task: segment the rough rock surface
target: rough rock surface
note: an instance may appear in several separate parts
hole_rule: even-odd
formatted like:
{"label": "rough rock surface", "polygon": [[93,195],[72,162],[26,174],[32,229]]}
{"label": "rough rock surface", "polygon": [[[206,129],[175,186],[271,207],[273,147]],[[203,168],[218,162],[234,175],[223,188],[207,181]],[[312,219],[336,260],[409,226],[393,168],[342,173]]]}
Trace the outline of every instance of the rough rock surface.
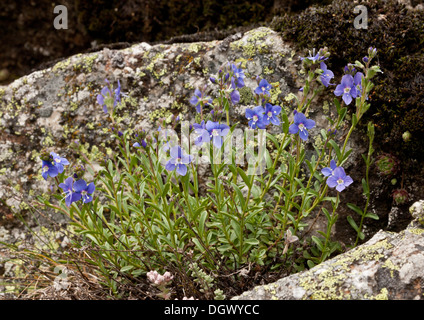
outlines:
{"label": "rough rock surface", "polygon": [[420,300],[424,298],[424,201],[422,200],[411,205],[410,211],[414,219],[403,232],[397,233],[381,231],[376,234],[367,242],[360,246],[323,263],[307,271],[289,276],[271,284],[257,287],[232,299],[237,300],[261,299],[260,300],[318,299],[333,300],[339,299],[346,300],[350,299],[361,300],[381,299]]}

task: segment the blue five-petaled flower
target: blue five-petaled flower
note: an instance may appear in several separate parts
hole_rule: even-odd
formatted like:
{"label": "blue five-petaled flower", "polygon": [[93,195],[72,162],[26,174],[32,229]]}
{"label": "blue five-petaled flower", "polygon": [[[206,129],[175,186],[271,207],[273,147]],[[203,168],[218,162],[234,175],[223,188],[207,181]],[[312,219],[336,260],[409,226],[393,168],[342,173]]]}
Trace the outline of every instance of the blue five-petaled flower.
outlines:
{"label": "blue five-petaled flower", "polygon": [[51,152],[50,155],[51,155],[53,159],[53,163],[58,170],[59,173],[62,173],[64,170],[64,165],[69,165],[69,161],[65,158],[61,157],[55,153],[53,152]]}
{"label": "blue five-petaled flower", "polygon": [[259,84],[257,88],[256,88],[254,92],[259,95],[263,94],[264,95],[270,95],[270,91],[272,88],[272,87],[268,82],[267,80],[263,79],[259,82]]}
{"label": "blue five-petaled flower", "polygon": [[[120,101],[121,103],[121,87],[119,79],[118,81],[118,86],[114,93],[115,93],[113,96],[108,86],[103,87],[100,94],[97,95],[97,102],[103,107],[103,111],[108,114],[107,104],[107,100],[109,99],[113,99],[113,104],[114,108]],[[105,82],[109,85],[109,81],[105,78]]]}
{"label": "blue five-petaled flower", "polygon": [[92,201],[93,199],[91,195],[95,190],[95,186],[93,182],[87,185],[86,181],[82,179],[81,179],[77,181],[73,184],[74,194],[78,194],[79,193],[83,202],[84,203],[88,203]]}
{"label": "blue five-petaled flower", "polygon": [[80,200],[81,198],[81,194],[79,193],[74,192],[73,185],[73,177],[68,177],[65,181],[64,183],[60,183],[58,187],[62,188],[65,194],[65,202],[68,207],[74,202]]}
{"label": "blue five-petaled flower", "polygon": [[294,134],[299,133],[300,138],[305,141],[308,137],[308,133],[307,129],[312,129],[315,125],[315,121],[311,119],[307,119],[305,115],[303,113],[297,112],[295,109],[294,122],[289,128],[289,133]]}
{"label": "blue five-petaled flower", "polygon": [[173,171],[176,170],[177,174],[183,176],[185,176],[187,172],[187,165],[192,162],[193,158],[193,156],[185,154],[184,153],[180,146],[175,146],[171,148],[170,152],[171,158],[167,163],[165,167],[165,169],[169,171]]}
{"label": "blue five-petaled flower", "polygon": [[53,161],[46,160],[42,160],[42,176],[46,181],[48,176],[52,177],[56,177],[59,173],[58,168],[51,162]]}
{"label": "blue five-petaled flower", "polygon": [[248,125],[253,129],[259,128],[260,129],[265,129],[267,125],[263,122],[265,110],[262,106],[258,106],[252,109],[246,109],[245,115],[248,120],[249,120]]}
{"label": "blue five-petaled flower", "polygon": [[356,98],[358,93],[357,92],[356,86],[354,80],[354,79],[351,74],[347,74],[342,77],[341,84],[337,85],[336,90],[335,88],[334,94],[337,96],[342,96],[343,101],[348,105],[352,102],[353,98]]}
{"label": "blue five-petaled flower", "polygon": [[334,159],[333,158],[330,162],[330,167],[326,167],[321,170],[322,174],[326,177],[330,176],[332,175],[334,171],[337,167],[336,163]]}
{"label": "blue five-petaled flower", "polygon": [[350,176],[346,175],[345,170],[341,167],[336,167],[332,172],[332,173],[327,179],[327,184],[329,187],[334,188],[335,187],[338,192],[342,191],[353,182],[353,180]]}
{"label": "blue five-petaled flower", "polygon": [[275,125],[279,125],[280,123],[280,121],[278,117],[276,117],[280,114],[281,110],[281,107],[277,105],[273,106],[272,104],[266,102],[264,115],[262,120],[265,125],[269,125],[271,123]]}
{"label": "blue five-petaled flower", "polygon": [[334,73],[330,70],[329,70],[324,62],[321,62],[320,67],[323,71],[323,72],[320,77],[322,84],[326,87],[327,87],[332,84],[330,82],[333,77],[334,77]]}

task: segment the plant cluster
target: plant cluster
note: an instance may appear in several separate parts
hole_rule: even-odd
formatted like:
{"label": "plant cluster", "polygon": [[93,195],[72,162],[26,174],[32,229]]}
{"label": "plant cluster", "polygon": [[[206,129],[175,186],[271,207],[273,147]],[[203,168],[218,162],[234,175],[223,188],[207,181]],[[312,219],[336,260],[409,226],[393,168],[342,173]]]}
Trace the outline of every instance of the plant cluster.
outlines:
{"label": "plant cluster", "polygon": [[[373,87],[371,80],[381,69],[371,64],[376,54],[376,48],[370,48],[363,60],[347,65],[340,84],[332,84],[334,74],[325,63],[331,54],[324,48],[301,59],[306,81],[296,98],[296,107],[290,115],[280,106],[269,103],[271,86],[266,79],[256,78],[255,107],[245,111],[247,127],[231,123],[230,110],[241,101],[239,90],[245,86],[246,79],[242,67],[230,62],[209,78],[210,84],[196,89],[189,102],[196,111],[194,123],[181,122],[177,117],[171,127],[161,122],[154,132],[119,127],[114,121],[114,113],[120,101],[121,86],[114,90],[109,83],[100,93],[97,100],[114,125],[112,138],[118,141],[119,150],[103,163],[100,172],[95,172],[88,163],[66,177],[64,166],[70,163],[53,152],[42,156],[42,174],[45,179],[54,178],[52,194],[56,200],[40,197],[39,202],[68,216],[80,237],[72,246],[95,248],[89,255],[90,263],[97,267],[103,283],[114,295],[121,296],[120,283],[137,283],[146,277],[157,292],[157,296],[166,299],[187,297],[220,299],[236,294],[260,281],[257,274],[273,273],[277,276],[299,271],[322,262],[342,247],[331,239],[331,232],[337,220],[341,194],[355,181],[346,173],[344,166],[352,150],[347,148],[349,138],[369,106],[368,96]],[[335,118],[328,117],[328,127],[318,129],[316,122],[309,118],[309,110],[314,99],[326,88],[334,91]],[[327,228],[312,236],[308,235],[306,217],[322,213],[327,217]],[[351,115],[351,124],[342,145],[338,145],[334,137],[347,122],[346,117],[350,103],[357,109]],[[364,193],[369,200],[368,172],[372,151],[373,126],[369,123],[370,151],[364,159],[367,164],[367,174],[363,181]],[[358,239],[363,239],[363,218],[379,218],[349,203],[349,206],[363,217],[359,226],[351,222],[358,234]],[[307,156],[307,144],[311,134],[317,132],[325,143],[315,147],[314,154]],[[279,139],[266,131],[271,126],[278,126],[282,134]],[[82,177],[89,171],[95,181],[88,184]],[[277,155],[273,158],[265,141],[270,142]],[[180,134],[175,132],[176,124],[182,129]],[[206,165],[209,171],[199,170]]]}

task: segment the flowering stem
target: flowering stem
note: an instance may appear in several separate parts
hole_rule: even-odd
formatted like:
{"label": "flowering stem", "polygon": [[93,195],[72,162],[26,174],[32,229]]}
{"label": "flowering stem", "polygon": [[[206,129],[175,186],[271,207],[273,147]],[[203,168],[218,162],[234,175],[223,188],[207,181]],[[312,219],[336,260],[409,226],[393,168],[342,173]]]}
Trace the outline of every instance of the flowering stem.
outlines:
{"label": "flowering stem", "polygon": [[336,210],[339,204],[339,192],[337,192],[336,204],[334,206],[333,204],[333,209],[331,217],[327,225],[327,231],[324,244],[319,262],[320,263],[325,260],[328,255],[332,253],[327,251],[327,249],[329,241],[330,241],[331,233],[332,228],[336,221],[338,217],[337,213],[336,215]]}

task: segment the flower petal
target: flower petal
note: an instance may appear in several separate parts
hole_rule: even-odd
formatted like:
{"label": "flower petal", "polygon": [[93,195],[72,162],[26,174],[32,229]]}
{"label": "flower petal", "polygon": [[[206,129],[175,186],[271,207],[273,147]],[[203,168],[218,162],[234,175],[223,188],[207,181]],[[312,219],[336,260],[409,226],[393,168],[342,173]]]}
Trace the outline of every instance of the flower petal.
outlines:
{"label": "flower petal", "polygon": [[308,137],[308,131],[306,130],[301,130],[300,132],[299,130],[299,135],[302,140],[306,141]]}
{"label": "flower petal", "polygon": [[298,125],[298,124],[303,123],[306,121],[306,117],[303,113],[297,112],[294,116],[294,123]]}
{"label": "flower petal", "polygon": [[296,134],[299,130],[298,126],[295,124],[291,124],[293,125],[290,125],[289,129],[289,133],[292,134]]}
{"label": "flower petal", "polygon": [[86,190],[87,186],[86,182],[82,179],[81,179],[77,181],[76,181],[73,186],[74,190],[77,192],[81,192],[82,190]]}
{"label": "flower petal", "polygon": [[334,170],[332,170],[328,167],[326,167],[322,169],[321,172],[325,177],[327,177],[331,175],[333,171]]}
{"label": "flower petal", "polygon": [[331,175],[327,180],[327,185],[331,188],[333,188],[337,186],[338,185],[337,180],[337,178],[333,175]]}
{"label": "flower petal", "polygon": [[179,175],[184,176],[185,176],[187,172],[187,168],[186,165],[182,164],[180,164],[177,166],[177,170],[176,171]]}
{"label": "flower petal", "polygon": [[311,128],[315,127],[315,121],[311,119],[306,119],[303,123],[306,128],[309,129],[313,129]]}
{"label": "flower petal", "polygon": [[345,189],[345,185],[343,184],[339,184],[336,186],[336,190],[340,192],[344,190]]}
{"label": "flower petal", "polygon": [[339,86],[338,84],[334,92],[334,93],[336,96],[340,96],[344,94],[344,89],[343,85],[339,84]]}
{"label": "flower petal", "polygon": [[91,182],[88,186],[86,190],[87,190],[87,193],[92,194],[95,190],[95,186],[93,182]]}

